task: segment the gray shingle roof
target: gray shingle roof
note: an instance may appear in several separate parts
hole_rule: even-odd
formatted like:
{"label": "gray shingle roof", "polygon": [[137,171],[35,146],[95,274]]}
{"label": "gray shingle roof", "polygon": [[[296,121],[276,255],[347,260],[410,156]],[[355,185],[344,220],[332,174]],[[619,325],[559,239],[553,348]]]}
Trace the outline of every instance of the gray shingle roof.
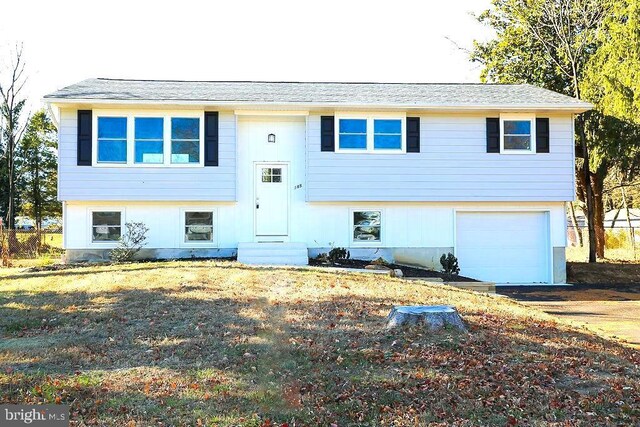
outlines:
{"label": "gray shingle roof", "polygon": [[45,100],[62,102],[79,101],[99,102],[110,101],[156,101],[166,103],[200,102],[214,104],[263,104],[270,105],[305,104],[363,106],[449,107],[508,107],[557,108],[584,110],[591,108],[590,104],[555,92],[530,85],[465,84],[393,83],[332,83],[310,82],[259,82],[143,80],[129,80],[94,78],[71,85],[45,96]]}

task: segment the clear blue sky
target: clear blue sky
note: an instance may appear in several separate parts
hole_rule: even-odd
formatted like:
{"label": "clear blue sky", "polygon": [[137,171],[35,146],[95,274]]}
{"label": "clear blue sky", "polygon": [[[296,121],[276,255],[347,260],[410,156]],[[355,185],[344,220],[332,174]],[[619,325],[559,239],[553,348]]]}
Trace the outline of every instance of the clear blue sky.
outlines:
{"label": "clear blue sky", "polygon": [[32,108],[37,108],[44,94],[89,77],[208,80],[386,81],[407,82],[477,82],[479,77],[479,67],[469,62],[466,53],[458,49],[449,39],[468,49],[474,39],[487,39],[491,34],[470,16],[489,7],[489,0],[402,1],[325,0],[318,2],[276,0],[170,1],[113,0],[100,2],[59,0],[55,1],[22,0],[2,3],[2,15],[16,18],[3,19],[0,28],[0,63],[7,60],[6,52],[17,42],[23,42],[29,80],[27,88]]}

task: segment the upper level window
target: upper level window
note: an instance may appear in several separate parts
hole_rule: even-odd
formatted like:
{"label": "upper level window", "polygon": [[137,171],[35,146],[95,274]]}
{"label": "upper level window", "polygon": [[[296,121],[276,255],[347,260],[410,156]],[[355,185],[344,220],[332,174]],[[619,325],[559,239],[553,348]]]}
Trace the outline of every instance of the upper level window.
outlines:
{"label": "upper level window", "polygon": [[97,133],[97,161],[108,163],[127,163],[127,117],[99,117],[97,121],[98,128]]}
{"label": "upper level window", "polygon": [[535,148],[534,143],[535,139],[533,122],[533,118],[507,117],[501,117],[501,151],[504,153],[535,153]]}
{"label": "upper level window", "polygon": [[394,117],[372,117],[341,118],[337,117],[336,123],[338,139],[338,145],[336,152],[350,152],[354,153],[365,152],[401,153],[405,152],[404,133],[404,118]]}
{"label": "upper level window", "polygon": [[198,163],[200,160],[200,122],[199,118],[171,118],[171,163]]}
{"label": "upper level window", "polygon": [[93,123],[93,162],[94,166],[115,167],[127,166],[146,167],[170,166],[181,167],[203,166],[203,129],[202,112],[182,111],[174,115],[165,112],[145,111],[121,114],[115,110],[96,110]]}
{"label": "upper level window", "polygon": [[374,119],[374,149],[391,149],[402,150],[402,121],[398,119]]}
{"label": "upper level window", "polygon": [[339,119],[339,149],[346,149],[367,150],[367,119]]}
{"label": "upper level window", "polygon": [[162,164],[164,161],[164,118],[145,118],[135,117],[135,163],[141,163]]}

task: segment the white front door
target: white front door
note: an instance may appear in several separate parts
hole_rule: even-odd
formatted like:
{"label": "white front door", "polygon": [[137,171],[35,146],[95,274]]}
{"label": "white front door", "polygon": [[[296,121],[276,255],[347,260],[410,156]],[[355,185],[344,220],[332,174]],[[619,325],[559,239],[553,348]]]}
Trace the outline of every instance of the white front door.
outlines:
{"label": "white front door", "polygon": [[259,241],[280,241],[288,236],[288,165],[277,163],[258,163],[255,167],[255,172],[254,176],[255,184],[255,221],[256,239]]}

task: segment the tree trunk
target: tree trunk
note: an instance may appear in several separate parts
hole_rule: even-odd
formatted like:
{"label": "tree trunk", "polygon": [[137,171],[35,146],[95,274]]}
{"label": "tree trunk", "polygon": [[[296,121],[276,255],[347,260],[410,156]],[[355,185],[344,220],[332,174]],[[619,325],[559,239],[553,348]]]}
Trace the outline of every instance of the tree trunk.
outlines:
{"label": "tree trunk", "polygon": [[606,175],[607,167],[605,163],[602,163],[595,172],[591,174],[591,179],[590,181],[593,194],[594,204],[593,206],[594,210],[593,221],[594,219],[594,227],[596,238],[596,255],[598,259],[604,259],[605,255],[605,238],[604,217],[605,213],[603,195],[604,183],[604,179]]}
{"label": "tree trunk", "polygon": [[577,126],[583,160],[583,164],[579,174],[579,178],[583,183],[583,187],[585,194],[586,210],[585,214],[587,219],[589,243],[589,255],[588,262],[592,263],[597,261],[597,254],[596,250],[597,246],[596,229],[595,222],[594,199],[593,190],[591,186],[591,174],[589,164],[589,150],[588,150],[586,134],[584,127],[584,115],[577,117]]}
{"label": "tree trunk", "polygon": [[628,229],[629,233],[630,242],[632,247],[633,257],[634,261],[636,258],[636,254],[635,233],[631,221],[629,207],[627,201],[626,195],[626,191],[624,187],[621,187],[623,205],[626,212],[627,222]]}
{"label": "tree trunk", "polygon": [[576,236],[577,241],[579,245],[579,247],[583,247],[583,242],[582,231],[579,229],[577,220],[574,207],[572,202],[569,202],[570,212],[570,216],[574,233]]}
{"label": "tree trunk", "polygon": [[404,326],[423,325],[431,331],[435,331],[440,330],[448,326],[463,331],[467,331],[465,324],[455,308],[453,306],[442,305],[438,306],[394,306],[387,317],[387,329]]}

